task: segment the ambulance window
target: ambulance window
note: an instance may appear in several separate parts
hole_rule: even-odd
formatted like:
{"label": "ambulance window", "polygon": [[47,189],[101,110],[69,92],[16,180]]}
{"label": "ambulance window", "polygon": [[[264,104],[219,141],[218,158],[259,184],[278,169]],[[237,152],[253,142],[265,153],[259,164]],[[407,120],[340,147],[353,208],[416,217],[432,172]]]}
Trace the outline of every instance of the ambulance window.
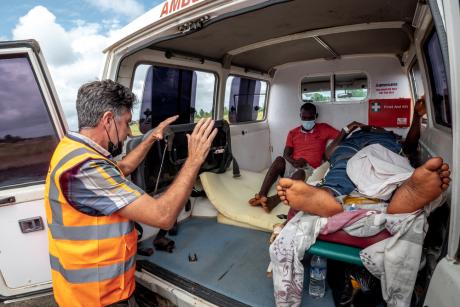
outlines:
{"label": "ambulance window", "polygon": [[446,127],[451,127],[451,107],[449,99],[449,94],[447,82],[447,77],[443,60],[442,52],[437,34],[434,30],[427,39],[424,45],[424,53],[428,70],[430,83],[432,102],[434,110],[434,119],[436,123]]}
{"label": "ambulance window", "polygon": [[245,122],[260,121],[265,119],[267,88],[267,81],[246,78],[235,76],[230,76],[227,80],[224,105],[224,114],[223,118],[231,123],[238,123]]}
{"label": "ambulance window", "polygon": [[183,124],[196,122],[202,118],[212,117],[215,93],[216,79],[214,73],[179,68],[167,67],[155,65],[142,64],[137,66],[135,71],[132,89],[141,103],[135,106],[133,110],[133,121],[131,127],[134,135],[145,133],[168,117],[178,114],[179,117],[174,124]]}
{"label": "ambulance window", "polygon": [[[417,60],[415,61],[414,61],[409,71],[409,77],[411,85],[412,93],[413,98],[414,98],[413,102],[415,105],[415,102],[423,96],[425,95],[425,92],[422,79],[420,68]],[[427,124],[427,115],[425,114],[422,118],[422,124],[425,128]]]}
{"label": "ambulance window", "polygon": [[335,80],[335,101],[359,101],[363,100],[367,98],[367,94],[368,82],[366,74],[362,73],[357,73],[353,74],[337,74],[334,76]]}
{"label": "ambulance window", "polygon": [[413,94],[413,97],[415,101],[425,95],[425,91],[423,85],[421,73],[419,66],[418,61],[415,61],[412,65],[409,71],[409,75]]}
{"label": "ambulance window", "polygon": [[0,189],[9,188],[43,182],[47,173],[52,154],[58,142],[58,138],[52,125],[52,121],[46,108],[46,104],[28,58],[24,56],[4,56],[0,57],[0,158]]}
{"label": "ambulance window", "polygon": [[301,97],[304,102],[315,102],[322,103],[331,101],[331,75],[321,76],[307,77],[302,80],[301,89]]}

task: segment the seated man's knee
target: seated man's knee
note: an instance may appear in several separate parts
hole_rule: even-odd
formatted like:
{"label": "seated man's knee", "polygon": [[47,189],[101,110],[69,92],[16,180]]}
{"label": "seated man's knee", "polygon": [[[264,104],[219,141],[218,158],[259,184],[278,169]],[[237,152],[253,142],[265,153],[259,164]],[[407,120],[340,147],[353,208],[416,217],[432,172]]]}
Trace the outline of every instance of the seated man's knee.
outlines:
{"label": "seated man's knee", "polygon": [[278,168],[285,168],[286,164],[286,162],[284,158],[280,156],[279,156],[274,160],[273,165],[276,166]]}

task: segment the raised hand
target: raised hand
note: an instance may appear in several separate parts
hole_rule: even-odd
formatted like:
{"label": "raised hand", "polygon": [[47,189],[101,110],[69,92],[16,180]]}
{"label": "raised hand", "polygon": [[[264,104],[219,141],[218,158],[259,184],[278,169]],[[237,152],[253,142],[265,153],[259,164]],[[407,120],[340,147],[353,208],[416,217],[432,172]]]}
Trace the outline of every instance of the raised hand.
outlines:
{"label": "raised hand", "polygon": [[418,115],[420,117],[424,116],[426,113],[426,108],[425,97],[423,96],[417,100],[414,106],[414,115]]}
{"label": "raised hand", "polygon": [[209,152],[212,142],[215,137],[217,133],[217,128],[213,128],[214,126],[214,120],[209,119],[201,119],[197,124],[191,134],[187,134],[188,144],[188,158],[190,162],[198,166],[201,166],[205,160]]}
{"label": "raised hand", "polygon": [[165,129],[179,117],[179,115],[175,115],[175,116],[170,117],[163,121],[156,127],[155,127],[150,135],[150,137],[153,141],[158,140],[160,140],[164,138],[164,135]]}

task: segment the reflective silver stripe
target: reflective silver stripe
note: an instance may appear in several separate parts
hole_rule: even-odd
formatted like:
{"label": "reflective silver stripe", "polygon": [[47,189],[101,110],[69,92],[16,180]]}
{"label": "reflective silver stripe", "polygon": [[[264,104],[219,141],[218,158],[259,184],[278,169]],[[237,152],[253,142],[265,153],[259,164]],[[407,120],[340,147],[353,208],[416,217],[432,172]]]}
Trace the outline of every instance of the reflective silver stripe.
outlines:
{"label": "reflective silver stripe", "polygon": [[98,282],[109,279],[112,279],[123,274],[135,265],[135,255],[125,262],[106,266],[99,266],[95,268],[73,269],[65,269],[60,262],[58,258],[50,254],[50,258],[51,268],[56,271],[60,273],[69,283],[77,284],[94,282]]}
{"label": "reflective silver stripe", "polygon": [[64,156],[54,168],[50,176],[49,197],[50,206],[51,206],[53,224],[58,224],[63,225],[62,209],[61,205],[58,200],[59,198],[59,194],[58,189],[56,185],[55,179],[56,172],[66,163],[72,159],[80,155],[88,153],[93,154],[94,153],[84,148],[79,148]]}
{"label": "reflective silver stripe", "polygon": [[129,233],[134,230],[134,223],[127,221],[125,222],[99,225],[83,226],[66,226],[55,224],[48,224],[53,239],[76,240],[96,240],[120,237]]}

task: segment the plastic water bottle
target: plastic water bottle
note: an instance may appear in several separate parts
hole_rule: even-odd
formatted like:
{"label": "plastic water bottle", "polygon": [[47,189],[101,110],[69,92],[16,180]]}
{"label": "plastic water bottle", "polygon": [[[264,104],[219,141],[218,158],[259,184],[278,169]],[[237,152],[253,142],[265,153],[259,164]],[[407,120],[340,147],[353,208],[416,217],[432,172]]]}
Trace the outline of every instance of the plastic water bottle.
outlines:
{"label": "plastic water bottle", "polygon": [[314,298],[320,298],[324,297],[325,293],[326,281],[327,266],[327,262],[326,258],[314,255],[311,258],[310,271],[309,295]]}

